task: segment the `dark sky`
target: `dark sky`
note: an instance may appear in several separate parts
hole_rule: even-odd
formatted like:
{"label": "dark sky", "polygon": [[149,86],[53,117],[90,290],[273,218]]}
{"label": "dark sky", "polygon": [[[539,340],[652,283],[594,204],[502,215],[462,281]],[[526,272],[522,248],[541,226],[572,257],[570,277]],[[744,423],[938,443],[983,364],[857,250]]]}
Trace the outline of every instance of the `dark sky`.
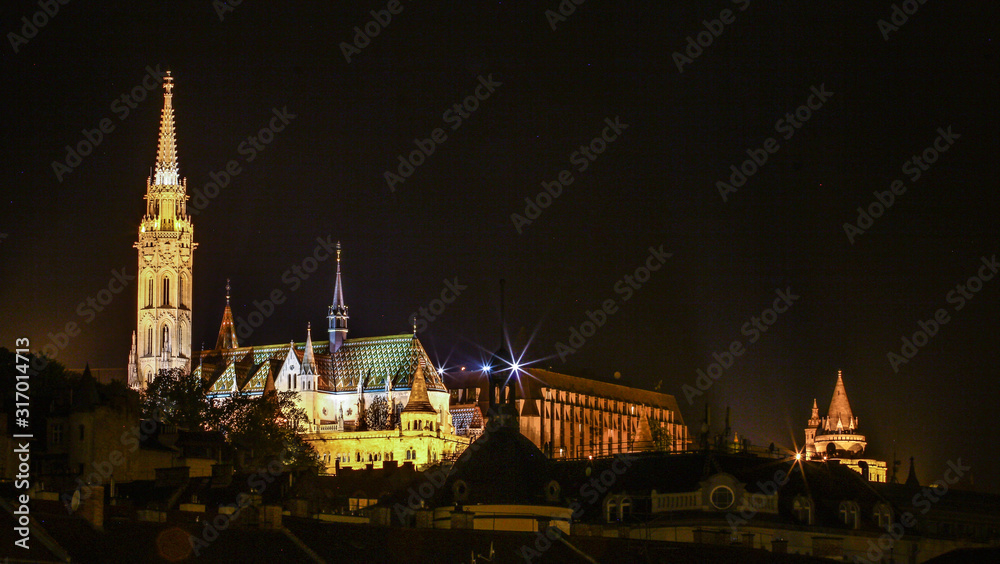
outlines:
{"label": "dark sky", "polygon": [[[83,327],[56,356],[69,366],[124,367],[135,322],[134,283],[93,316],[81,315],[78,305],[108,286],[115,270],[135,275],[137,226],[144,210],[145,180],[154,161],[162,92],[158,86],[125,115],[120,96],[141,87],[148,67],[173,70],[179,162],[192,196],[233,159],[241,170],[195,218],[194,348],[215,343],[228,276],[233,279],[234,315],[244,318],[276,289],[287,298],[244,343],[263,344],[304,339],[307,320],[322,328],[331,298],[334,260],[323,261],[308,279],[282,274],[314,253],[317,237],[341,241],[351,337],[408,332],[412,314],[441,296],[445,279],[466,287],[420,335],[446,368],[472,363],[498,343],[498,279],[506,278],[509,332],[535,336],[525,356],[548,368],[674,393],[695,432],[706,400],[718,415],[732,405],[735,429],[758,444],[799,442],[814,397],[825,414],[839,369],[874,456],[916,457],[923,481],[942,477],[948,460],[972,463],[976,488],[1000,491],[1000,435],[994,431],[1000,387],[995,362],[1000,279],[983,281],[961,309],[953,291],[1000,250],[997,228],[997,7],[995,2],[926,2],[885,39],[878,22],[892,17],[893,3],[707,2],[655,8],[649,3],[587,1],[552,28],[545,14],[552,2],[409,2],[347,63],[342,49],[386,2],[325,6],[245,1],[221,19],[210,1],[68,3],[25,43],[7,36],[4,52],[3,208],[0,212],[0,306],[7,320],[0,328],[0,346],[27,335],[37,351],[71,321]],[[886,356],[943,308],[949,320],[896,372]],[[446,137],[393,192],[383,176],[438,128]],[[565,169],[574,181],[519,233],[512,218]],[[745,350],[692,405],[683,392],[736,339]],[[843,228],[898,179],[905,191],[851,243]],[[115,128],[60,181],[52,167],[106,118]],[[556,349],[608,299],[615,313],[577,351],[559,358]],[[765,164],[724,201],[717,186],[773,137]],[[251,160],[241,145],[284,109],[295,117]],[[771,307],[779,290],[799,296],[752,344],[752,319]],[[607,119],[628,125],[585,168],[576,152],[604,132]],[[35,1],[6,3],[2,31],[17,34],[39,9]],[[917,179],[910,159],[933,146],[941,128],[956,134]],[[498,83],[460,123],[445,111],[475,93],[481,79]],[[650,256],[650,247],[673,254],[637,288],[622,286]],[[675,55],[710,27],[718,34],[679,71]],[[779,120],[809,101],[814,88],[825,93],[795,130]]]}

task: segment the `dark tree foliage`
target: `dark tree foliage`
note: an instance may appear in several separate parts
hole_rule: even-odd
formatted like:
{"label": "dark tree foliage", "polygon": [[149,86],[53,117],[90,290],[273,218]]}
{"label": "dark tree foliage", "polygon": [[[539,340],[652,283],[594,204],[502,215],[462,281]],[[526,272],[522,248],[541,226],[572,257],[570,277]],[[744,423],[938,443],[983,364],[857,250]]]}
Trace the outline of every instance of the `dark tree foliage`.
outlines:
{"label": "dark tree foliage", "polygon": [[392,429],[390,408],[387,399],[382,396],[378,396],[367,409],[365,415],[365,422],[367,430],[375,431]]}
{"label": "dark tree foliage", "polygon": [[140,396],[142,417],[170,423],[188,430],[208,430],[213,428],[217,415],[213,406],[205,394],[204,386],[199,379],[180,369],[161,370]]}
{"label": "dark tree foliage", "polygon": [[210,400],[201,381],[190,374],[178,369],[161,371],[141,395],[143,416],[171,423],[189,430],[216,430],[222,433],[226,441],[237,450],[248,454],[253,465],[263,465],[276,460],[288,468],[299,469],[318,466],[319,460],[314,447],[305,441],[297,431],[300,425],[308,422],[304,410],[296,406],[297,392],[271,392],[261,395],[236,393],[226,398]]}
{"label": "dark tree foliage", "polygon": [[672,444],[672,436],[666,426],[654,425],[656,426],[651,426],[651,433],[653,441],[653,449],[657,451],[667,451],[671,450]]}

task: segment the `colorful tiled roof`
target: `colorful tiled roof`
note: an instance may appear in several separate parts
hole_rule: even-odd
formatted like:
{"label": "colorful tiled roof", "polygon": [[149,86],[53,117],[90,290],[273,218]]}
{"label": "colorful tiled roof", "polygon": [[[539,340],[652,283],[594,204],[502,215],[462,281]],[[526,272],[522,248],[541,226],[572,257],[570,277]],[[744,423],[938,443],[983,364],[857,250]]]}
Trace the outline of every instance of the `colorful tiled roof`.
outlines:
{"label": "colorful tiled roof", "polygon": [[[355,391],[361,378],[365,389],[384,389],[386,378],[391,378],[393,390],[410,388],[418,364],[422,360],[426,367],[424,374],[428,389],[446,391],[443,381],[419,341],[409,334],[346,340],[340,350],[330,355],[327,341],[312,341],[313,353],[319,378],[318,389],[328,391]],[[245,347],[235,349],[204,351],[194,374],[210,384],[209,393],[224,393],[232,391],[235,380],[239,389],[250,392],[263,390],[269,374],[273,379],[292,345],[296,356],[301,363],[305,342],[274,345]]]}

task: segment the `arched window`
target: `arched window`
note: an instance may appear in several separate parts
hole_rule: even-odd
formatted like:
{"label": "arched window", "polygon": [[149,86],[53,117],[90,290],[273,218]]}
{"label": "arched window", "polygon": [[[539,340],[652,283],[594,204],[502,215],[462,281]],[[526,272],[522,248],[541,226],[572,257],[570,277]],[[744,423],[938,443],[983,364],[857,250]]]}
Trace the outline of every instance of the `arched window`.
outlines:
{"label": "arched window", "polygon": [[170,346],[170,342],[169,325],[164,325],[162,329],[161,344],[161,349],[160,353],[167,352],[169,351]]}
{"label": "arched window", "polygon": [[876,504],[873,510],[873,516],[879,528],[888,530],[892,523],[893,513],[891,508],[887,503],[881,502]]}
{"label": "arched window", "polygon": [[183,274],[178,281],[178,306],[184,306],[186,302],[184,293],[186,278]]}
{"label": "arched window", "polygon": [[793,501],[793,512],[798,520],[806,524],[813,524],[813,505],[810,498],[803,496],[797,496]]}
{"label": "arched window", "polygon": [[842,521],[848,526],[854,529],[858,529],[860,524],[859,515],[859,511],[858,504],[853,501],[844,501],[840,503],[839,510],[839,515]]}
{"label": "arched window", "polygon": [[151,276],[147,281],[147,294],[146,307],[152,307],[154,302],[153,293],[153,280]]}
{"label": "arched window", "polygon": [[148,356],[154,354],[153,341],[153,328],[148,326],[147,331],[147,337],[146,341],[145,354]]}

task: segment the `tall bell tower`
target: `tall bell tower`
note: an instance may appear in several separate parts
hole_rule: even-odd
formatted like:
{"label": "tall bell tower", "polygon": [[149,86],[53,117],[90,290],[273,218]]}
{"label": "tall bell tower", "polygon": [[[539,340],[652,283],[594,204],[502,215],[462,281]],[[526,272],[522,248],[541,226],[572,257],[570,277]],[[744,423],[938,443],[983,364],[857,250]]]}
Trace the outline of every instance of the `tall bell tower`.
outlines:
{"label": "tall bell tower", "polygon": [[138,278],[137,325],[129,361],[129,385],[140,390],[150,383],[160,370],[177,368],[189,369],[191,356],[192,300],[192,274],[193,252],[197,245],[193,240],[193,225],[187,211],[186,179],[179,178],[172,101],[173,79],[168,70],[164,79],[164,102],[160,126],[157,157],[153,177],[147,178],[146,211],[139,226],[138,241],[133,245],[138,251]]}

